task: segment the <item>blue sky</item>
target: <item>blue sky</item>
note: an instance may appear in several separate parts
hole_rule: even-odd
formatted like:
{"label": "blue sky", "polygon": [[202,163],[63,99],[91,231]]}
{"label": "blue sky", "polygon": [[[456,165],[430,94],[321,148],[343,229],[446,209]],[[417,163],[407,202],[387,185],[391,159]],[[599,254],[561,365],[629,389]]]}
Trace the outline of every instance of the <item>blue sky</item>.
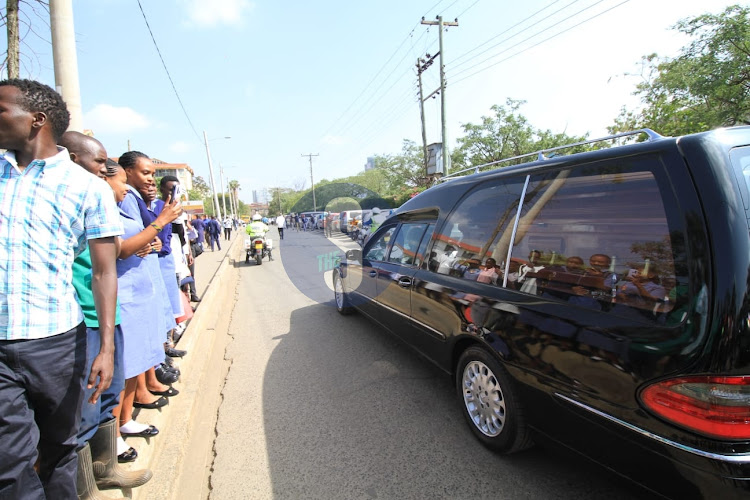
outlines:
{"label": "blue sky", "polygon": [[[488,0],[273,1],[265,0],[141,0],[141,5],[187,114],[183,112],[154,45],[136,0],[73,0],[84,123],[115,157],[131,147],[168,162],[187,163],[208,181],[208,168],[202,134],[206,130],[215,168],[223,164],[226,177],[240,181],[242,199],[250,202],[252,189],[310,186],[307,152],[321,155],[313,159],[315,180],[344,177],[361,171],[369,155],[399,153],[403,138],[421,142],[415,66],[418,56],[437,53],[438,30],[419,24],[422,16],[431,21],[441,13],[447,21],[458,17],[459,26],[444,32],[448,110],[448,143],[452,148],[464,122],[478,123],[494,104],[503,104],[508,97],[528,101],[521,110],[535,127],[577,134],[604,135],[622,105],[637,105],[631,94],[640,77],[639,57],[652,52],[673,57],[686,40],[668,28],[681,18],[720,10],[735,2],[687,0],[530,0],[519,2]],[[22,75],[55,86],[48,24],[31,15],[37,36],[28,35],[22,48]],[[439,98],[425,103],[428,142],[440,142]],[[423,74],[426,93],[439,87],[437,63]]]}

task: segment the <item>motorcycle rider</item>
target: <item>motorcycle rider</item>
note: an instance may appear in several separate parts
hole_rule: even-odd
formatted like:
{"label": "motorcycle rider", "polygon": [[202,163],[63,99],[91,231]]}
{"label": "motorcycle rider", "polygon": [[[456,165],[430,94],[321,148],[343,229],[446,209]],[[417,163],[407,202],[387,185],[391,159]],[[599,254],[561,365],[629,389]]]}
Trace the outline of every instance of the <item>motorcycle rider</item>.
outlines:
{"label": "motorcycle rider", "polygon": [[[268,226],[262,222],[262,218],[261,215],[256,213],[252,217],[252,223],[246,226],[246,232],[251,238],[260,237],[265,239],[265,235],[269,230]],[[269,260],[273,260],[270,247],[268,250],[269,254]]]}

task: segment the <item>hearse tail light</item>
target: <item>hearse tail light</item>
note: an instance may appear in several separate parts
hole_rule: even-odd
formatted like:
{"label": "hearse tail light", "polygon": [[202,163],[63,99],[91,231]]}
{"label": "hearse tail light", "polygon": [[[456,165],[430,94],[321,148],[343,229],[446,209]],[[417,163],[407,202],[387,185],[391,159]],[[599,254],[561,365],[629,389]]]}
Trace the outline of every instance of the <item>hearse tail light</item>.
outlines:
{"label": "hearse tail light", "polygon": [[715,438],[737,440],[750,439],[750,376],[694,376],[661,381],[647,387],[641,394],[641,399],[646,408],[657,415],[671,422],[698,433]]}

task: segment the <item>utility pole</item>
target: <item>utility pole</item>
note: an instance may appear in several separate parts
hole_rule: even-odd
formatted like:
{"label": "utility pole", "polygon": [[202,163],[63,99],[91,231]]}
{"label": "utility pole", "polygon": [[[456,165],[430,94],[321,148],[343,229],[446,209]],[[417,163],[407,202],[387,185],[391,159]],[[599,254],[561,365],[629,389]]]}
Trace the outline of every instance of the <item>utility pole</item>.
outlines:
{"label": "utility pole", "polygon": [[314,210],[315,211],[317,211],[317,207],[315,195],[314,182],[313,176],[312,159],[313,156],[319,156],[319,154],[314,154],[310,153],[312,154],[301,154],[302,158],[303,157],[307,156],[309,158],[310,166],[310,175],[311,179]]}
{"label": "utility pole", "polygon": [[213,196],[214,208],[215,214],[220,221],[221,219],[221,214],[216,190],[214,181],[212,164],[208,142],[207,136],[205,131],[203,131],[204,143],[206,151],[209,169],[210,175],[210,179],[211,187],[213,192]]}
{"label": "utility pole", "polygon": [[[421,124],[425,174],[426,178],[429,178],[428,167],[428,157],[425,118],[424,105],[425,99],[423,93],[422,79],[421,75],[425,70],[431,66],[437,56],[438,55],[430,56],[430,54],[426,54],[427,59],[418,59],[416,64],[418,77],[420,106]],[[434,98],[435,91],[429,96]]]}
{"label": "utility pole", "polygon": [[423,17],[420,24],[427,25],[437,25],[439,28],[439,46],[440,68],[440,86],[439,90],[441,95],[441,123],[443,158],[443,169],[445,174],[449,173],[451,165],[451,159],[447,141],[446,122],[446,95],[445,64],[443,38],[444,27],[458,27],[458,21],[456,18],[454,22],[444,22],[442,16],[437,16],[437,21],[426,21]]}
{"label": "utility pole", "polygon": [[223,167],[221,163],[220,164],[220,188],[223,190],[222,195],[222,201],[224,213],[224,214],[226,218],[227,213],[226,206],[226,194],[224,181],[223,176]]}
{"label": "utility pole", "polygon": [[56,89],[66,103],[70,116],[69,130],[83,132],[82,112],[74,29],[72,0],[50,0],[49,4],[51,33],[55,80]]}

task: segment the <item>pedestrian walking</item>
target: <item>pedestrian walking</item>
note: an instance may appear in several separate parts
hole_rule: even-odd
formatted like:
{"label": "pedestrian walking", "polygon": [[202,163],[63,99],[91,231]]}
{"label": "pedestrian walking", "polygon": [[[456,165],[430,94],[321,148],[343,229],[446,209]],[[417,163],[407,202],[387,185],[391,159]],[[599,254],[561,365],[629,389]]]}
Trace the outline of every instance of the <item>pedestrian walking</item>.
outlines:
{"label": "pedestrian walking", "polygon": [[214,245],[218,246],[218,250],[221,250],[220,241],[221,231],[221,227],[218,220],[216,220],[216,217],[212,215],[208,221],[206,231],[209,238],[209,242],[211,247],[211,250],[214,251]]}
{"label": "pedestrian walking", "polygon": [[230,240],[231,238],[231,233],[233,225],[232,218],[228,216],[224,219],[223,223],[224,233],[224,239],[226,240]]}
{"label": "pedestrian walking", "polygon": [[284,238],[284,230],[286,226],[286,221],[285,217],[281,214],[280,213],[276,219],[276,223],[278,230],[280,239],[283,240]]}

